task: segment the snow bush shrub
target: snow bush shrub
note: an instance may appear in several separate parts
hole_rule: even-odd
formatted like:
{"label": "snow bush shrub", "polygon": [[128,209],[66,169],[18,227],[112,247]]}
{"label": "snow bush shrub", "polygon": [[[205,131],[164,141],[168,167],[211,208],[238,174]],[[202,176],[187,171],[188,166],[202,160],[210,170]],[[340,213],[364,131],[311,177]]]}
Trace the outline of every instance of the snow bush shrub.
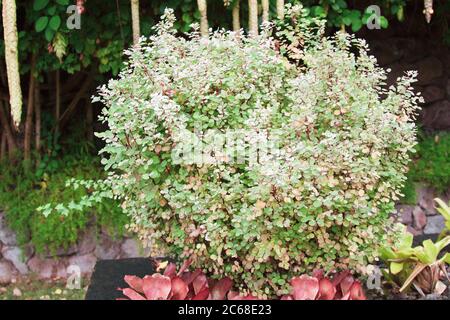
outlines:
{"label": "snow bush shrub", "polygon": [[[293,40],[302,47],[296,51],[301,63],[293,64],[280,53],[280,43],[270,36],[270,26],[260,36],[251,38],[225,31],[217,31],[204,38],[195,30],[186,37],[177,36],[173,28],[174,17],[169,9],[156,29],[157,33],[127,52],[130,61],[118,77],[101,88],[99,99],[106,105],[101,118],[110,126],[108,131],[98,134],[105,142],[103,163],[110,176],[102,182],[72,182],[99,189],[94,197],[113,197],[121,200],[123,210],[133,219],[129,228],[137,233],[142,241],[153,249],[154,255],[172,255],[178,259],[193,258],[194,264],[213,275],[230,277],[242,292],[264,297],[288,293],[288,279],[319,267],[329,271],[347,268],[361,270],[377,257],[377,249],[396,231],[390,216],[405,179],[410,152],[416,143],[414,117],[419,97],[411,91],[416,73],[409,72],[392,87],[384,89],[386,72],[377,66],[364,41],[343,33],[330,37],[308,34],[305,27]],[[83,200],[86,206],[96,200],[91,197]]]}

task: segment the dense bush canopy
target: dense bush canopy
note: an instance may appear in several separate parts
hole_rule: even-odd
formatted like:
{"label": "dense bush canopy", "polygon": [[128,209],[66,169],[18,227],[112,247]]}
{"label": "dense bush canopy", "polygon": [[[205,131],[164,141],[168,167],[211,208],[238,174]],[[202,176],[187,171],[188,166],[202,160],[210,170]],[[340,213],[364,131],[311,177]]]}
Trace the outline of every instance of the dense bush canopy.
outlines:
{"label": "dense bush canopy", "polygon": [[[94,196],[120,198],[124,211],[132,217],[131,229],[137,232],[144,243],[151,246],[154,252],[194,257],[195,264],[217,274],[229,276],[245,291],[261,296],[286,293],[286,280],[296,273],[317,268],[332,270],[342,268],[362,269],[377,256],[377,248],[393,232],[393,224],[389,217],[405,178],[409,154],[415,144],[414,114],[419,98],[410,90],[416,74],[410,73],[398,81],[395,87],[384,90],[385,71],[377,67],[375,59],[367,54],[366,43],[344,33],[327,38],[300,31],[295,40],[300,43],[308,39],[299,55],[300,63],[294,65],[281,55],[269,29],[259,36],[250,38],[221,30],[202,38],[194,31],[187,39],[175,35],[172,12],[167,10],[163,21],[156,26],[157,34],[127,53],[131,59],[117,80],[112,80],[100,90],[100,97],[107,107],[103,111],[103,118],[111,129],[98,135],[106,141],[104,164],[109,173],[108,179],[94,184],[105,191]],[[306,13],[293,10],[291,14]]]}

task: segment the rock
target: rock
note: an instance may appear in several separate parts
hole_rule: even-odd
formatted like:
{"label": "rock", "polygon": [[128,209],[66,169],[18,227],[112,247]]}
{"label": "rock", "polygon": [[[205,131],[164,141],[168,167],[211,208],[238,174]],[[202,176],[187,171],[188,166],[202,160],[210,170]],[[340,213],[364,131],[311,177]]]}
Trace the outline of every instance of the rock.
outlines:
{"label": "rock", "polygon": [[413,220],[413,218],[412,213],[415,207],[416,206],[408,205],[400,205],[396,206],[399,217],[401,222],[406,225],[412,224]]}
{"label": "rock", "polygon": [[2,250],[2,254],[5,259],[10,261],[18,271],[22,274],[27,274],[29,270],[27,266],[26,261],[27,257],[22,254],[22,250],[18,247],[14,247],[4,246]]}
{"label": "rock", "polygon": [[13,289],[13,295],[17,297],[21,297],[22,295],[22,293],[20,289],[16,287],[16,288]]}
{"label": "rock", "polygon": [[17,241],[15,233],[7,226],[6,219],[3,213],[0,213],[0,242],[1,242],[5,245],[9,246],[13,246],[17,245]]}
{"label": "rock", "polygon": [[413,235],[413,236],[417,236],[422,234],[422,231],[416,229],[409,225],[407,227],[407,231]]}
{"label": "rock", "polygon": [[424,127],[428,129],[441,130],[450,130],[450,101],[446,100],[442,100],[434,103],[422,109],[420,114],[421,116],[421,121]]}
{"label": "rock", "polygon": [[121,258],[133,258],[140,257],[139,246],[136,241],[137,240],[131,239],[127,239],[122,243],[121,248]]}
{"label": "rock", "polygon": [[413,65],[412,69],[418,71],[418,85],[426,85],[430,84],[433,80],[442,76],[443,74],[443,65],[441,61],[435,57],[431,56],[423,59],[417,62]]}
{"label": "rock", "polygon": [[414,208],[413,212],[414,228],[417,230],[421,230],[425,227],[427,223],[427,219],[426,215],[424,211],[421,207],[418,206]]}
{"label": "rock", "polygon": [[97,259],[95,255],[91,253],[89,254],[84,255],[78,256],[80,255],[74,256],[69,258],[68,263],[69,261],[69,265],[74,265],[80,268],[80,272],[83,274],[88,274],[92,273],[96,263]]}
{"label": "rock", "polygon": [[95,253],[96,257],[102,260],[113,259],[117,258],[119,256],[121,248],[120,243],[115,242],[106,234],[101,234],[99,241],[95,249]]}
{"label": "rock", "polygon": [[424,230],[424,234],[437,234],[441,232],[445,227],[445,218],[440,215],[435,215],[437,216],[428,217],[427,220],[427,225],[426,225]]}
{"label": "rock", "polygon": [[431,85],[433,86],[428,86],[424,88],[421,92],[423,97],[425,101],[425,103],[431,103],[445,98],[445,93],[443,89],[437,86]]}
{"label": "rock", "polygon": [[421,186],[423,187],[420,187],[416,190],[418,203],[420,207],[424,210],[427,215],[433,215],[437,214],[437,212],[435,208],[435,203],[434,199],[436,196],[435,191],[431,188]]}
{"label": "rock", "polygon": [[17,272],[17,271],[14,267],[9,261],[3,260],[1,261],[0,262],[0,285],[6,285],[10,284],[12,279],[13,279]]}
{"label": "rock", "polygon": [[95,250],[96,246],[96,242],[95,232],[93,228],[88,228],[84,233],[80,235],[78,242],[68,247],[67,249],[61,248],[57,250],[55,255],[51,254],[46,255],[47,258],[52,258],[56,256],[59,257],[64,257],[71,256],[75,254],[79,255],[83,255],[91,253]]}
{"label": "rock", "polygon": [[66,276],[67,272],[66,273],[67,264],[65,259],[55,259],[43,258],[35,256],[28,261],[28,266],[30,270],[34,273],[41,279],[48,279],[54,277],[60,277],[62,278]]}

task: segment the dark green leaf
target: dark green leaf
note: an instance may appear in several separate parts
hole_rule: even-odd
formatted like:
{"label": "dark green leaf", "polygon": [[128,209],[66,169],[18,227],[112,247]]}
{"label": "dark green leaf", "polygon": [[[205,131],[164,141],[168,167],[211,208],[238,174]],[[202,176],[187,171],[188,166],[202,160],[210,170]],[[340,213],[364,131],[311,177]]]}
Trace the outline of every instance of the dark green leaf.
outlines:
{"label": "dark green leaf", "polygon": [[47,16],[43,16],[38,19],[35,24],[35,29],[37,32],[41,32],[47,27],[49,19]]}

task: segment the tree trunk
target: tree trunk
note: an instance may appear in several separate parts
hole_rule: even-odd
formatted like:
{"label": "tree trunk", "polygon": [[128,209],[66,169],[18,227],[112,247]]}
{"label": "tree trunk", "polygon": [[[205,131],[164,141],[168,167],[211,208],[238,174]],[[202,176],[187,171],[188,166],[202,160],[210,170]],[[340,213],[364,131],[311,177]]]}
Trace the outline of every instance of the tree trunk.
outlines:
{"label": "tree trunk", "polygon": [[208,36],[209,30],[207,14],[207,5],[206,0],[197,0],[198,9],[200,13],[200,31],[202,36]]}
{"label": "tree trunk", "polygon": [[249,14],[249,31],[250,35],[258,35],[258,7],[257,0],[248,0]]}
{"label": "tree trunk", "polygon": [[30,76],[28,92],[27,111],[25,124],[24,143],[24,160],[28,162],[31,158],[31,138],[33,119],[33,114],[35,90],[35,79],[34,75],[36,62],[36,56],[33,54],[31,62]]}
{"label": "tree trunk", "polygon": [[269,20],[269,0],[262,0],[262,22],[268,22]]}
{"label": "tree trunk", "polygon": [[140,33],[140,26],[139,7],[139,0],[131,0],[131,6],[132,20],[133,40],[133,44],[136,45],[139,43]]}
{"label": "tree trunk", "polygon": [[5,133],[3,131],[1,135],[0,148],[0,161],[4,160],[6,153],[6,148],[7,138]]}
{"label": "tree trunk", "polygon": [[3,0],[3,6],[2,10],[4,34],[5,53],[5,57],[7,73],[11,110],[14,126],[18,130],[21,119],[22,105],[22,95],[20,83],[19,65],[18,58],[18,35],[16,21],[16,4],[15,0]]}
{"label": "tree trunk", "polygon": [[8,150],[9,158],[12,160],[15,154],[15,152],[17,148],[15,141],[14,136],[10,127],[6,112],[5,111],[3,107],[3,101],[0,100],[0,125],[1,123],[3,130],[3,134],[7,136],[6,137],[8,145]]}
{"label": "tree trunk", "polygon": [[88,98],[86,102],[86,132],[87,140],[92,143],[93,143],[94,139],[93,122],[93,109],[92,104],[90,99]]}
{"label": "tree trunk", "polygon": [[277,0],[276,5],[277,15],[278,19],[283,19],[284,17],[284,0]]}
{"label": "tree trunk", "polygon": [[35,109],[34,107],[35,115],[35,148],[38,154],[41,148],[41,108],[40,89],[40,85],[38,79],[35,84],[35,98],[34,96],[35,102]]}
{"label": "tree trunk", "polygon": [[55,127],[55,133],[58,133],[60,128],[60,124],[61,106],[61,89],[60,74],[60,70],[58,69],[55,74],[55,122],[56,120]]}
{"label": "tree trunk", "polygon": [[232,19],[233,31],[236,31],[234,32],[239,33],[241,28],[240,21],[240,0],[237,0],[235,4],[232,9]]}

